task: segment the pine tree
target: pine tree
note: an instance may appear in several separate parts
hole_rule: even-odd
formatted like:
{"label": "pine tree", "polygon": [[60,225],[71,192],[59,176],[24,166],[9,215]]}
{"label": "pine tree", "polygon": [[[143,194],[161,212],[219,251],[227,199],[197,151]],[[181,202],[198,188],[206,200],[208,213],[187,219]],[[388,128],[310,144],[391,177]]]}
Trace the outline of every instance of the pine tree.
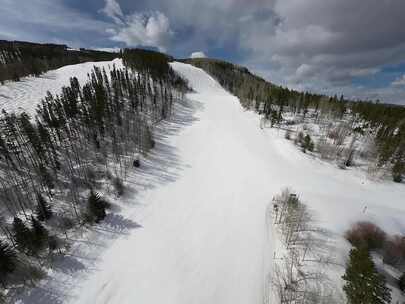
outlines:
{"label": "pine tree", "polygon": [[12,250],[8,244],[0,240],[0,281],[4,288],[5,287],[5,283],[8,275],[14,271],[16,267],[17,262],[16,257],[16,253]]}
{"label": "pine tree", "polygon": [[33,217],[31,218],[32,224],[32,244],[33,244],[32,248],[34,252],[37,252],[41,250],[46,246],[49,236],[48,232],[44,226],[36,219]]}
{"label": "pine tree", "polygon": [[276,111],[272,110],[270,116],[271,127],[273,127],[278,121],[279,117]]}
{"label": "pine tree", "polygon": [[403,162],[400,159],[396,160],[392,168],[392,171],[393,181],[399,183],[402,181],[402,175],[405,170],[404,166],[405,167]]}
{"label": "pine tree", "polygon": [[382,275],[378,273],[372,260],[366,248],[355,248],[350,251],[350,259],[343,277],[342,277],[346,282],[343,288],[346,294],[349,304],[379,304],[390,303],[391,300],[390,289],[385,286],[385,279]]}
{"label": "pine tree", "polygon": [[405,273],[404,273],[400,276],[398,284],[399,288],[402,292],[405,292]]}
{"label": "pine tree", "polygon": [[89,196],[88,199],[88,214],[93,221],[97,223],[104,219],[106,215],[106,208],[108,207],[108,203],[104,200],[101,198],[99,194],[93,191],[91,191]]}
{"label": "pine tree", "polygon": [[14,235],[13,235],[18,247],[22,250],[31,250],[32,248],[32,234],[30,230],[19,217],[14,217],[13,226],[13,231]]}
{"label": "pine tree", "polygon": [[42,195],[38,193],[37,196],[37,202],[36,215],[38,219],[38,220],[43,221],[48,220],[52,217],[53,213],[51,208]]}
{"label": "pine tree", "polygon": [[303,144],[303,151],[306,152],[304,151],[308,150],[312,152],[314,148],[314,144],[310,136],[308,134],[304,137]]}

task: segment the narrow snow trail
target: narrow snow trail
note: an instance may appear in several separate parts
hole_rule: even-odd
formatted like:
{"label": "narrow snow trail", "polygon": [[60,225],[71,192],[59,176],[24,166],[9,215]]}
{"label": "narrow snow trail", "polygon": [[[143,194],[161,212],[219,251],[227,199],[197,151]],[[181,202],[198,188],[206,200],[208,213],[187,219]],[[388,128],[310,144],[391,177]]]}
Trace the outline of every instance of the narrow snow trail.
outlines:
{"label": "narrow snow trail", "polygon": [[290,143],[276,136],[273,131],[260,130],[258,118],[255,114],[243,111],[236,97],[232,96],[202,70],[182,63],[173,63],[172,67],[187,79],[196,92],[188,94],[189,105],[196,109],[194,122],[175,135],[171,135],[158,141],[156,147],[171,146],[176,148],[177,168],[162,168],[162,175],[167,170],[176,171],[176,181],[138,192],[136,200],[143,204],[131,217],[143,227],[130,232],[129,237],[118,239],[106,251],[95,272],[87,277],[70,303],[149,304],[159,303],[172,304],[254,304],[263,303],[263,284],[272,251],[271,244],[264,243],[268,236],[265,219],[265,211],[272,197],[285,186],[291,186],[302,193],[304,198],[316,211],[322,225],[337,231],[356,218],[368,216],[362,213],[365,202],[369,207],[372,217],[394,230],[402,230],[403,226],[387,222],[405,217],[404,206],[399,206],[405,190],[386,184],[375,184],[347,171],[341,171],[313,160],[295,149]]}

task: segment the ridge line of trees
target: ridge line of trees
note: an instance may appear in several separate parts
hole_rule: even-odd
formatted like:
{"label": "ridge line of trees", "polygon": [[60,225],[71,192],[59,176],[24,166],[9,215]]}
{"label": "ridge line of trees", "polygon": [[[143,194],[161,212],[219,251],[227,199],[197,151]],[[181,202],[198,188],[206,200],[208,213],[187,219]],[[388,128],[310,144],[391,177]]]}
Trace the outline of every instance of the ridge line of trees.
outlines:
{"label": "ridge line of trees", "polygon": [[121,57],[122,53],[112,53],[103,51],[89,50],[84,49],[76,50],[69,49],[66,45],[52,44],[44,44],[25,42],[0,40],[0,84],[4,83],[6,80],[19,81],[21,77],[32,75],[33,76],[38,76],[47,71],[59,68],[68,65],[92,61],[110,61],[116,58]]}

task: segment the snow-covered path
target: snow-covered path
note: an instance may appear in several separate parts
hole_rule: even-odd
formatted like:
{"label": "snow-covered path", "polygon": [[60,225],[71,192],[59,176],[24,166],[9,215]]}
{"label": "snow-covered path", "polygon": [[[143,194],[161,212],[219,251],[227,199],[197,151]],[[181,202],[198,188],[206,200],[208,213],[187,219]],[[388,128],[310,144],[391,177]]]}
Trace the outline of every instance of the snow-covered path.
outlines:
{"label": "snow-covered path", "polygon": [[[370,217],[389,231],[405,231],[400,219],[405,217],[403,199],[405,191],[402,185],[368,182],[361,173],[340,170],[312,159],[298,151],[287,141],[277,136],[274,130],[260,130],[258,118],[255,114],[243,111],[236,97],[229,94],[202,70],[182,63],[172,63],[173,68],[188,79],[195,92],[188,95],[190,108],[195,109],[194,121],[177,133],[160,139],[157,143],[157,148],[164,146],[175,147],[174,155],[167,155],[168,158],[176,158],[177,167],[162,167],[162,175],[170,173],[172,181],[137,193],[137,201],[143,204],[129,217],[143,226],[132,231],[127,237],[116,240],[103,255],[96,271],[89,275],[70,299],[70,303],[147,304],[163,303],[168,304],[263,304],[263,285],[269,259],[272,254],[271,244],[266,244],[265,210],[272,197],[287,185],[297,190],[314,210],[322,226],[340,232],[348,227],[350,222],[359,218]],[[367,214],[361,213],[366,204],[368,208]]]}

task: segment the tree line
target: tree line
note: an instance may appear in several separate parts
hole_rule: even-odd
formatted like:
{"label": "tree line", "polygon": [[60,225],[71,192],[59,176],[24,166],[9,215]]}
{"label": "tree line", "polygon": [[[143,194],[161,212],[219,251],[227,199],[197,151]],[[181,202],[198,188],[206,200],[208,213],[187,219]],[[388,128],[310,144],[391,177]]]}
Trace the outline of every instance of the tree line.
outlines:
{"label": "tree line", "polygon": [[26,42],[0,40],[0,83],[9,80],[18,81],[22,77],[31,75],[38,76],[49,70],[56,69],[68,65],[92,61],[109,61],[122,55],[118,53],[112,53],[108,52],[82,49],[78,50],[70,50],[66,45],[52,44],[42,44]]}
{"label": "tree line", "polygon": [[217,79],[222,86],[238,97],[245,108],[252,109],[263,115],[264,119],[269,120],[272,126],[281,125],[284,116],[288,113],[294,113],[306,118],[310,113],[313,119],[318,120],[323,117],[330,120],[338,121],[348,117],[351,123],[348,127],[354,136],[361,136],[366,134],[373,139],[376,150],[375,158],[380,168],[386,166],[392,169],[393,181],[402,182],[402,176],[405,172],[405,107],[401,106],[370,101],[352,101],[340,96],[328,96],[306,92],[300,92],[283,87],[275,85],[253,74],[246,68],[216,59],[199,58],[183,60],[187,62],[201,68]]}
{"label": "tree line", "polygon": [[[30,282],[41,276],[40,264],[47,256],[56,252],[63,253],[65,232],[77,225],[97,223],[105,218],[109,203],[96,191],[101,187],[99,183],[109,183],[114,186],[117,195],[121,195],[125,189],[125,181],[130,167],[140,167],[140,157],[154,147],[153,130],[155,124],[170,116],[175,102],[183,97],[188,88],[186,82],[176,76],[170,68],[163,74],[156,73],[157,66],[134,72],[129,68],[118,69],[114,66],[108,75],[104,69],[94,68],[87,83],[81,85],[76,78],[71,78],[69,87],[63,87],[61,95],[47,95],[38,107],[35,117],[29,117],[26,113],[18,114],[2,111],[0,119],[0,208],[2,217],[0,225],[0,283],[4,289],[17,284]],[[125,53],[125,62],[130,66],[132,52],[128,50]]]}

